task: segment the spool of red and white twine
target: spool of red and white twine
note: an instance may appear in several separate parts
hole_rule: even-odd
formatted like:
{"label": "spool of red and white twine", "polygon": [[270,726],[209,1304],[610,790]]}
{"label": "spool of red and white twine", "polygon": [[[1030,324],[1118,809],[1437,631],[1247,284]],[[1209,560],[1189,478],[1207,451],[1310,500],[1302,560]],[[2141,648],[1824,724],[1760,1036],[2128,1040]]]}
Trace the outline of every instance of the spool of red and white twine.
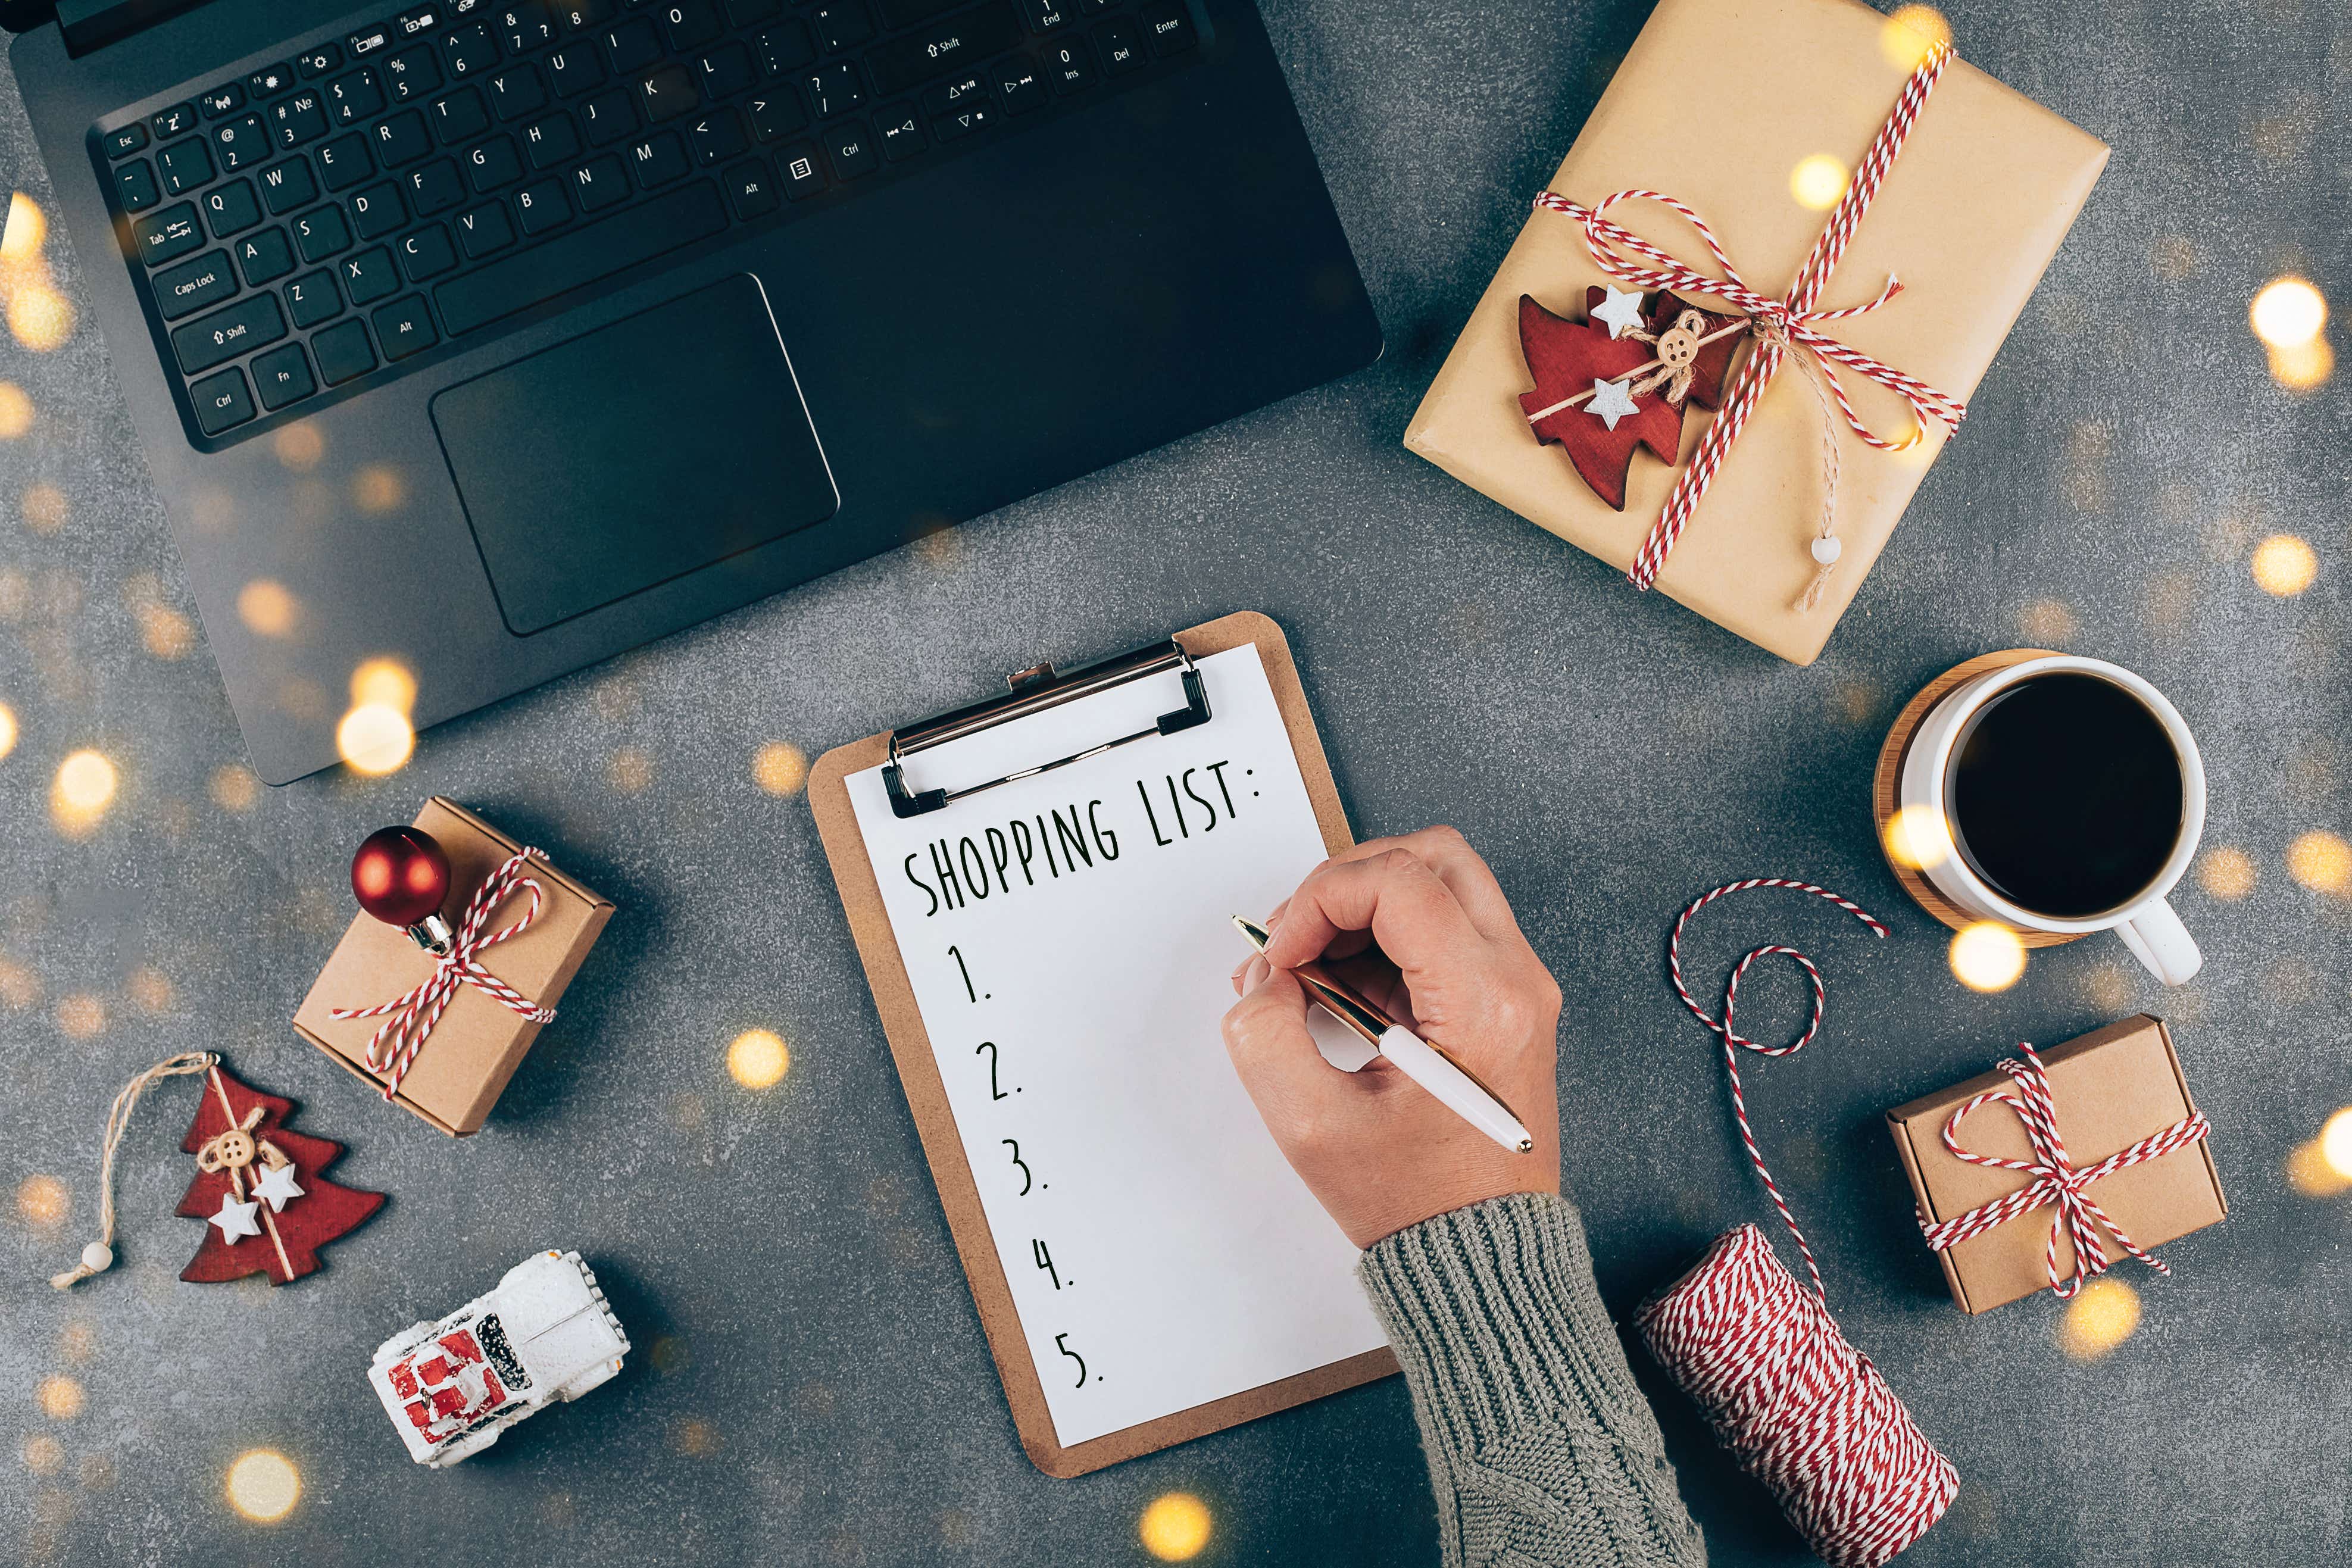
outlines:
{"label": "spool of red and white twine", "polygon": [[[1873,1363],[1846,1340],[1828,1310],[1817,1262],[1758,1149],[1741,1092],[1737,1051],[1787,1057],[1811,1042],[1822,1026],[1825,995],[1819,970],[1804,953],[1785,944],[1769,943],[1747,952],[1730,973],[1720,1019],[1709,1016],[1692,995],[1682,973],[1678,942],[1694,913],[1729,893],[1760,888],[1786,888],[1826,899],[1885,938],[1887,930],[1855,904],[1819,886],[1785,879],[1754,879],[1715,889],[1685,909],[1669,942],[1674,987],[1690,1011],[1722,1041],[1737,1123],[1748,1156],[1809,1268],[1811,1294],[1782,1267],[1757,1226],[1744,1224],[1720,1236],[1696,1267],[1638,1310],[1634,1321],[1652,1352],[1696,1404],[1743,1468],[1764,1484],[1808,1545],[1833,1568],[1874,1568],[1904,1551],[1941,1516],[1958,1491],[1958,1473],[1918,1428]],[[1734,1021],[1738,984],[1753,963],[1783,953],[1803,969],[1812,990],[1811,1020],[1795,1041],[1773,1047],[1738,1035]]]}

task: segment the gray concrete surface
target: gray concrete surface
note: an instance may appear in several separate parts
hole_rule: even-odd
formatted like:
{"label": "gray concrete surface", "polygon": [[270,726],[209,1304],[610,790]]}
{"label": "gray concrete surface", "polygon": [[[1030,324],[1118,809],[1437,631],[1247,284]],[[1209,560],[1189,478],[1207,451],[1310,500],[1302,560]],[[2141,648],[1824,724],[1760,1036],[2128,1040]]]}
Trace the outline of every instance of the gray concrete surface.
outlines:
{"label": "gray concrete surface", "polygon": [[[1569,1184],[1590,1221],[1605,1297],[1625,1311],[1728,1224],[1769,1212],[1732,1140],[1717,1059],[1664,985],[1663,941],[1682,900],[1737,875],[1803,875],[1853,894],[1895,927],[1880,946],[1827,911],[1759,893],[1709,913],[1690,955],[1706,976],[1768,937],[1806,944],[1832,989],[1824,1038],[1749,1079],[1761,1134],[1821,1251],[1837,1311],[1961,1470],[1962,1497],[1908,1559],[1926,1564],[2342,1562],[2352,1480],[2352,1195],[2306,1196],[2288,1167],[2352,1089],[2345,1017],[2351,903],[2289,875],[2289,846],[2347,823],[2347,381],[2292,397],[2268,377],[2245,303],[2267,278],[2299,270],[2351,304],[2352,24],[2332,0],[2127,0],[2109,6],[1954,0],[1962,53],[2114,143],[2111,169],[1820,665],[1792,669],[1612,574],[1405,455],[1397,442],[1415,399],[1647,8],[1638,0],[1516,6],[1307,0],[1274,7],[1273,28],[1391,341],[1365,373],[434,731],[398,775],[253,789],[94,327],[41,355],[0,336],[0,369],[38,412],[0,451],[0,691],[22,733],[0,768],[0,1551],[53,1563],[1126,1563],[1149,1500],[1179,1489],[1209,1502],[1213,1563],[1429,1563],[1435,1531],[1404,1390],[1392,1380],[1072,1483],[1042,1478],[1020,1452],[804,804],[754,785],[759,746],[824,747],[966,700],[1034,658],[1099,655],[1233,607],[1262,607],[1290,630],[1358,832],[1454,821],[1488,854],[1569,999],[1559,1066]],[[1872,843],[1868,767],[1894,708],[1949,663],[2024,641],[2121,659],[2168,689],[2202,736],[2214,791],[2208,842],[2242,854],[2254,885],[2211,859],[2179,900],[2209,960],[2192,986],[2164,994],[2107,939],[2040,953],[2015,989],[1979,996],[1951,979],[1943,933],[1900,894]],[[2233,1206],[2228,1223],[2168,1247],[2172,1278],[2131,1269],[2138,1331],[2103,1360],[2070,1358],[2047,1296],[1970,1321],[1948,1301],[1879,1121],[1884,1107],[1985,1068],[2014,1038],[2053,1041],[2139,1007],[2169,1016]],[[285,1025],[344,918],[350,847],[436,791],[473,803],[619,900],[621,913],[484,1133],[459,1145],[375,1101]],[[198,1046],[302,1104],[300,1128],[348,1143],[341,1176],[394,1198],[295,1288],[182,1286],[184,1085],[142,1110],[123,1158],[121,1269],[64,1298],[44,1284],[93,1228],[97,1135],[113,1089],[141,1065]],[[413,1469],[360,1379],[373,1345],[548,1244],[592,1257],[641,1349],[620,1381],[446,1476]],[[1797,1561],[1797,1542],[1636,1352],[1717,1563]],[[89,837],[53,830],[47,795],[59,759],[91,744],[120,764],[120,796]],[[242,1522],[223,1501],[229,1460],[259,1445],[297,1461],[306,1494],[278,1526]],[[756,1026],[791,1041],[791,1073],[765,1094],[730,1081],[726,1042]],[[2250,552],[2280,531],[2317,551],[2317,582],[2290,599],[2257,588]],[[0,173],[37,202],[48,195],[12,84],[0,74]],[[1777,973],[1754,990],[1756,1019],[1793,1019],[1798,987]],[[46,260],[71,301],[84,261],[51,246]]]}

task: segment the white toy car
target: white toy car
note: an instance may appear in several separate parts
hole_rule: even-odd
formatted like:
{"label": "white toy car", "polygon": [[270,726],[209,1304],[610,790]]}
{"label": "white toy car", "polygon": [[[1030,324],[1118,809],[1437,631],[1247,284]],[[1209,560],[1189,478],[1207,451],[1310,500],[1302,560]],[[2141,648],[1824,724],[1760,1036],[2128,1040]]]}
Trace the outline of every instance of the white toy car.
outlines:
{"label": "white toy car", "polygon": [[375,1352],[368,1378],[417,1462],[435,1468],[450,1466],[497,1442],[503,1429],[557,1400],[569,1401],[604,1384],[620,1370],[630,1342],[579,1254],[549,1250],[535,1255],[506,1272],[496,1288],[436,1322],[419,1322],[384,1342]]}

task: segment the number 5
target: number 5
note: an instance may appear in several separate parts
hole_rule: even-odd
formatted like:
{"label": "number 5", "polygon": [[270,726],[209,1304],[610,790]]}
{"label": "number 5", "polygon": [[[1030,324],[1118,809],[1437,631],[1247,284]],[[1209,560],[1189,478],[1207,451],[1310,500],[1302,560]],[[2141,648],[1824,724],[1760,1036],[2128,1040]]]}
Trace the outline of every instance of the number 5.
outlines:
{"label": "number 5", "polygon": [[1055,1336],[1055,1342],[1061,1354],[1077,1363],[1077,1371],[1076,1387],[1083,1387],[1087,1381],[1086,1363],[1080,1355],[1068,1348],[1066,1342],[1067,1337],[1066,1333]]}

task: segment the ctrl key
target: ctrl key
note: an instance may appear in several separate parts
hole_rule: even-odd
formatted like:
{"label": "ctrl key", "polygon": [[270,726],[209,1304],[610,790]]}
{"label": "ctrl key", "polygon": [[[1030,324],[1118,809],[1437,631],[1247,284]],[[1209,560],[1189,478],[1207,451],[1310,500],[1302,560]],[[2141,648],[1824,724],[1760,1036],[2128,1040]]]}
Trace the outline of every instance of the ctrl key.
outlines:
{"label": "ctrl key", "polygon": [[255,418],[255,406],[242,371],[232,368],[191,384],[189,394],[199,427],[206,436],[215,436]]}

